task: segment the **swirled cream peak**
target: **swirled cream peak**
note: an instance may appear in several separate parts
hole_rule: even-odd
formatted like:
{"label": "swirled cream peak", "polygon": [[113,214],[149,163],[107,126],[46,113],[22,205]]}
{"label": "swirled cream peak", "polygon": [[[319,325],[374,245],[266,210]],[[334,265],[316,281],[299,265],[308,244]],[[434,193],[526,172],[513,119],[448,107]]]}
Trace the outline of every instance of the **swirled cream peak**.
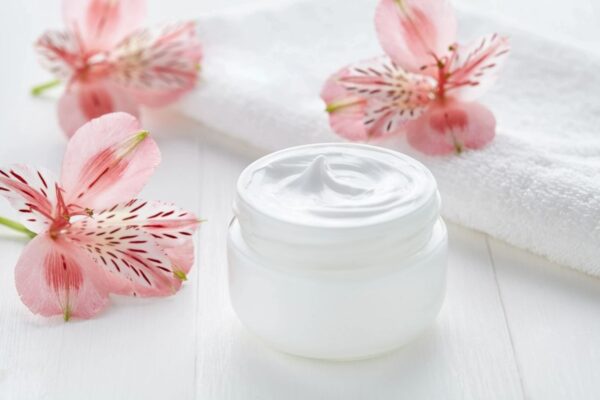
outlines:
{"label": "swirled cream peak", "polygon": [[300,147],[267,156],[251,167],[242,180],[242,195],[257,209],[276,218],[308,225],[361,225],[383,220],[387,218],[408,213],[430,198],[435,191],[435,185],[430,174],[421,164],[401,154],[369,146],[333,144],[320,146]]}
{"label": "swirled cream peak", "polygon": [[[290,180],[288,181],[279,196],[285,197],[286,193],[295,192],[300,193],[304,192],[306,196],[311,197],[324,199],[331,196],[334,192],[339,198],[348,198],[348,196],[358,196],[370,190],[351,181],[344,181],[343,177],[336,174],[329,165],[326,156],[319,155],[312,160],[304,170],[300,167],[300,172],[296,175],[292,175]],[[273,169],[272,165],[269,169]]]}

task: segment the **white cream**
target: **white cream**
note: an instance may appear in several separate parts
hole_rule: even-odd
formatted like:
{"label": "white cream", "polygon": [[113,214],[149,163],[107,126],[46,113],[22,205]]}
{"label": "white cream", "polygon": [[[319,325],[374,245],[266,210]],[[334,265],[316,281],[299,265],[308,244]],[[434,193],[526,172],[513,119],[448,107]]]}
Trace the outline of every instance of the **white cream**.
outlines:
{"label": "white cream", "polygon": [[249,329],[276,347],[290,353],[326,359],[350,359],[367,357],[390,350],[408,341],[426,327],[436,316],[443,298],[447,239],[445,227],[439,216],[440,201],[433,176],[422,164],[400,153],[375,147],[355,144],[320,144],[289,148],[261,158],[246,168],[239,177],[234,205],[235,218],[230,227],[228,245],[230,295],[233,306],[240,318]]}
{"label": "white cream", "polygon": [[401,157],[387,152],[375,151],[365,152],[363,148],[345,147],[338,145],[330,145],[308,149],[304,147],[282,153],[282,157],[272,156],[267,163],[260,163],[243,177],[244,196],[265,214],[306,225],[367,225],[407,214],[419,207],[435,193],[435,186],[430,174],[423,166],[406,157]]}

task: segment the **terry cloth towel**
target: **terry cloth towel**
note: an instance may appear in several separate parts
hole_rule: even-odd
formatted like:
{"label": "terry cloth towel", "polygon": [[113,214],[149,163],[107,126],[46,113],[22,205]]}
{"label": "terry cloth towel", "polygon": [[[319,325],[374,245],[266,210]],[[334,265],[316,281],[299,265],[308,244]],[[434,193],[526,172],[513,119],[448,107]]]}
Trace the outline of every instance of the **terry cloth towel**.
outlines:
{"label": "terry cloth towel", "polygon": [[[497,83],[481,99],[494,113],[498,122],[497,138],[482,151],[468,151],[460,156],[426,157],[409,148],[401,138],[381,143],[403,151],[427,164],[437,179],[443,202],[443,215],[448,219],[491,235],[560,263],[594,275],[600,275],[600,73],[600,61],[589,54],[481,16],[459,13],[459,41],[466,42],[486,33],[497,32],[510,36],[512,51]],[[319,93],[328,76],[345,65],[383,53],[376,38],[373,20],[376,2],[367,0],[301,0],[292,2],[272,3],[202,17],[199,23],[205,50],[201,85],[179,105],[182,112],[213,129],[267,151],[300,144],[341,140],[332,133]]]}

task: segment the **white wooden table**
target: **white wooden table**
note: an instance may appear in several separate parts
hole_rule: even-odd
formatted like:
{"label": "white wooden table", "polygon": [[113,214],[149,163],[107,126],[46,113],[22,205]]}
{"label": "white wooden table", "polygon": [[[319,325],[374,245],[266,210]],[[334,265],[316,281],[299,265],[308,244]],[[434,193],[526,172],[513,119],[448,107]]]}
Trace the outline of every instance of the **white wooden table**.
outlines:
{"label": "white wooden table", "polygon": [[[32,315],[21,303],[14,287],[14,266],[26,241],[7,230],[0,230],[0,400],[43,399],[191,399],[216,400],[345,399],[600,399],[600,281],[571,271],[477,233],[450,224],[450,248],[447,298],[438,320],[419,340],[385,357],[354,363],[327,363],[293,357],[271,350],[243,329],[229,306],[226,284],[225,238],[235,180],[240,171],[256,156],[227,145],[216,135],[168,110],[146,115],[145,124],[156,136],[163,154],[163,163],[142,195],[147,198],[172,200],[208,219],[198,236],[198,261],[184,288],[176,296],[164,299],[113,298],[112,306],[92,320],[63,323],[61,318],[45,319]],[[0,52],[3,56],[0,78],[0,163],[25,162],[49,167],[58,172],[65,141],[56,124],[55,102],[52,98],[30,99],[27,88],[47,77],[37,66],[30,44],[44,27],[60,27],[58,1],[33,0],[26,2],[3,2],[0,17]],[[187,0],[153,1],[149,5],[152,20],[175,18],[224,6],[215,0],[199,5]],[[15,216],[5,201],[0,201],[0,215]],[[229,0],[227,4],[244,2]]]}

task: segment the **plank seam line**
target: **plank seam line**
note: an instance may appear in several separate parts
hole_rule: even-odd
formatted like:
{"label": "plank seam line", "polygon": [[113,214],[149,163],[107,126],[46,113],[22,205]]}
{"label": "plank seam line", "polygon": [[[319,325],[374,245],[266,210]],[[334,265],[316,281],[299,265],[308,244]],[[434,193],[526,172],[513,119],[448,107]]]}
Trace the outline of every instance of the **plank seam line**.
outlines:
{"label": "plank seam line", "polygon": [[[193,378],[192,400],[197,399],[198,385],[198,335],[199,312],[200,282],[201,279],[199,270],[201,257],[200,252],[200,246],[201,242],[200,238],[200,234],[197,230],[194,237],[195,251],[194,264],[195,262],[195,289],[196,289],[194,305],[194,349]],[[203,148],[197,135],[195,138],[195,146],[198,151],[197,154],[203,153]],[[204,175],[204,169],[201,169],[199,182],[198,183],[200,187],[203,187]],[[198,191],[196,194],[196,204],[200,204],[202,193]],[[196,161],[198,166],[200,163],[200,158],[199,155]]]}
{"label": "plank seam line", "polygon": [[527,399],[529,397],[526,394],[523,376],[513,338],[512,330],[510,326],[504,301],[501,288],[497,278],[496,265],[491,249],[489,241],[489,235],[485,234],[485,242],[488,254],[489,259],[492,267],[493,276],[496,286],[504,319],[507,329],[513,357],[519,378],[519,383],[523,399]]}

